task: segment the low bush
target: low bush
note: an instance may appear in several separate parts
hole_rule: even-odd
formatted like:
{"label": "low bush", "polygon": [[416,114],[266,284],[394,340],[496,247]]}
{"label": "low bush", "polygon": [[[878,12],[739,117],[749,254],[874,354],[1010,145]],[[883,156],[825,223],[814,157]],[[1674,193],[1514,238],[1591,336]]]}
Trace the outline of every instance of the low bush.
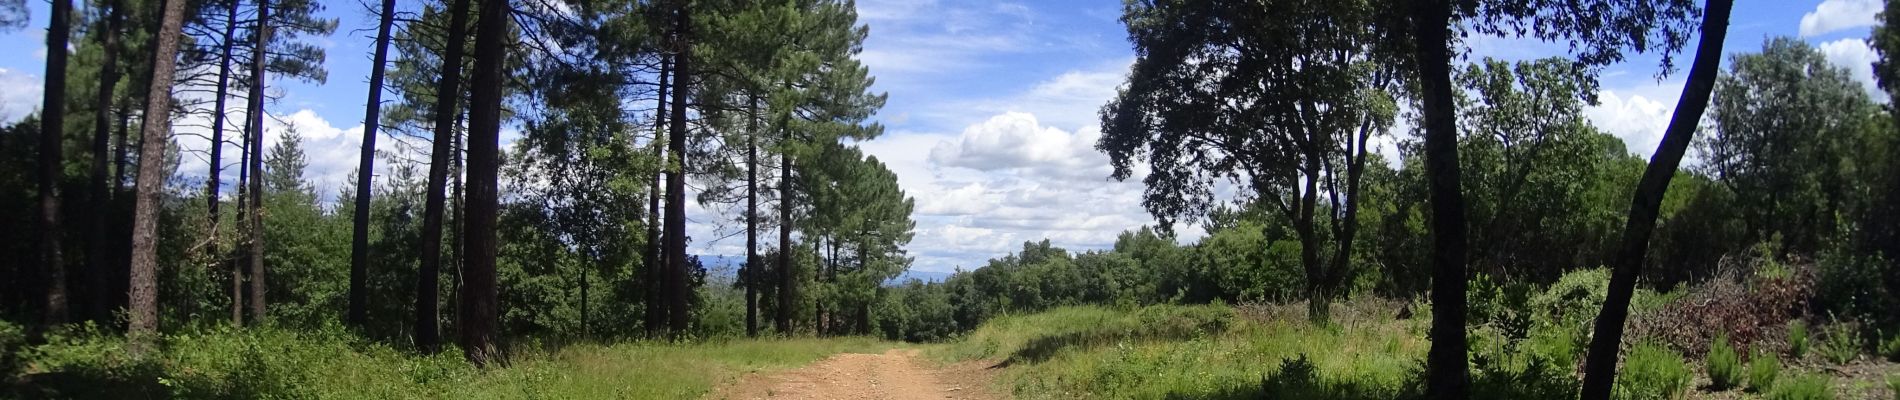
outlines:
{"label": "low bush", "polygon": [[1878,346],[1879,355],[1892,362],[1900,362],[1900,334],[1894,334],[1881,341]]}
{"label": "low bush", "polygon": [[1848,324],[1833,324],[1823,329],[1825,333],[1824,340],[1819,350],[1825,359],[1837,365],[1845,365],[1857,359],[1861,349],[1859,336],[1855,327]]}
{"label": "low bush", "polygon": [[1681,356],[1661,345],[1645,341],[1630,351],[1616,386],[1616,398],[1628,400],[1666,400],[1679,398],[1688,389],[1692,377],[1690,368]]}
{"label": "low bush", "polygon": [[1726,334],[1732,346],[1747,348],[1760,343],[1774,343],[1785,323],[1804,309],[1813,292],[1812,274],[1802,267],[1784,274],[1762,275],[1731,272],[1694,286],[1679,289],[1667,295],[1655,295],[1657,302],[1666,302],[1651,311],[1632,315],[1629,331],[1631,336],[1659,341],[1688,355],[1699,356],[1706,352],[1715,337]]}
{"label": "low bush", "polygon": [[1747,372],[1747,392],[1765,393],[1772,389],[1780,372],[1779,359],[1771,352],[1757,352],[1748,363]]}
{"label": "low bush", "polygon": [[1790,322],[1788,326],[1788,337],[1789,353],[1793,358],[1798,360],[1804,357],[1808,349],[1808,333],[1806,323],[1802,320],[1797,319]]}
{"label": "low bush", "polygon": [[1890,393],[1894,400],[1900,400],[1900,375],[1895,375],[1887,378],[1887,385]]}
{"label": "low bush", "polygon": [[1766,399],[1771,400],[1833,400],[1834,396],[1832,392],[1830,378],[1824,375],[1816,374],[1802,374],[1778,385],[1767,394]]}
{"label": "low bush", "polygon": [[1706,359],[1706,369],[1711,382],[1712,389],[1720,391],[1737,387],[1742,384],[1743,372],[1739,356],[1729,342],[1726,336],[1719,336],[1711,347]]}

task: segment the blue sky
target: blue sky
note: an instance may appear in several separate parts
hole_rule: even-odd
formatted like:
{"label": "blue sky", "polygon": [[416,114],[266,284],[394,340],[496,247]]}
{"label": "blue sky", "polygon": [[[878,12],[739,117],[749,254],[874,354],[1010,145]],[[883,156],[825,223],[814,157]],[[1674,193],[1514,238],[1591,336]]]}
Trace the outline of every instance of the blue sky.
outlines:
{"label": "blue sky", "polygon": [[[886,127],[886,135],[860,145],[893,167],[906,191],[918,200],[918,234],[908,249],[917,259],[913,269],[938,272],[980,266],[985,260],[1019,248],[1022,241],[1051,238],[1056,244],[1077,250],[1107,248],[1118,232],[1154,222],[1139,205],[1140,183],[1107,181],[1106,157],[1091,148],[1098,134],[1096,112],[1120,84],[1133,57],[1120,22],[1120,0],[959,1],[955,0],[858,0],[860,20],[872,30],[861,57],[877,78],[875,89],[889,93],[890,101],[877,117]],[[355,164],[375,19],[358,1],[334,1],[324,13],[341,21],[336,36],[312,40],[328,49],[328,83],[275,82],[283,97],[268,106],[274,130],[294,125],[313,161],[305,176],[332,194]],[[1756,51],[1765,38],[1790,35],[1811,42],[1872,87],[1869,63],[1875,59],[1863,42],[1880,8],[1879,0],[1739,0],[1725,48],[1730,53]],[[1681,71],[1658,81],[1656,57],[1642,56],[1604,70],[1602,104],[1587,110],[1595,125],[1629,141],[1631,151],[1646,155],[1653,149],[1681,88]],[[32,23],[27,29],[0,34],[0,53],[17,55],[0,59],[0,120],[11,121],[37,108],[44,61],[43,42],[47,3],[31,1]],[[1564,46],[1520,39],[1474,38],[1471,56],[1525,59],[1563,55]],[[725,228],[702,222],[723,219],[707,209],[689,208],[693,237],[720,238]],[[738,255],[744,241],[701,239],[692,252]],[[188,159],[184,169],[202,177],[203,162]],[[1181,227],[1184,242],[1202,235],[1196,227]],[[181,139],[186,149],[203,149],[207,144]]]}

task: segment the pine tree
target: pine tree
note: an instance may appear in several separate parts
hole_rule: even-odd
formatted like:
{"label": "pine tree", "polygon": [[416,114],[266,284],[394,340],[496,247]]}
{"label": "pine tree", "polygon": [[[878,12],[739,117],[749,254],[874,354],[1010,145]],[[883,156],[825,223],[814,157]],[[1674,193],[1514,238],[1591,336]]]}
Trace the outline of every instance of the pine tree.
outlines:
{"label": "pine tree", "polygon": [[441,249],[445,200],[443,190],[447,180],[448,158],[456,149],[452,146],[458,112],[457,107],[460,99],[462,74],[461,69],[470,9],[470,0],[455,0],[450,9],[450,21],[437,84],[433,118],[434,137],[427,181],[420,248],[421,266],[417,278],[415,339],[417,347],[426,352],[439,351],[440,343],[438,298],[440,289]]}
{"label": "pine tree", "polygon": [[376,149],[376,141],[381,121],[382,93],[395,10],[395,0],[383,0],[381,8],[365,111],[363,140],[359,153],[359,160],[354,206],[349,301],[346,319],[347,324],[360,329],[367,324],[367,307],[368,295],[367,282],[369,255],[369,227],[371,187]]}
{"label": "pine tree", "polygon": [[[145,117],[159,120],[144,124],[142,130],[133,227],[130,284],[131,311],[129,317],[127,334],[133,345],[133,352],[138,355],[149,351],[157,332],[157,228],[161,189],[164,184],[163,163],[169,138],[168,118],[171,107],[172,79],[151,79],[147,93]],[[172,76],[175,71],[175,62],[185,11],[185,0],[166,0],[159,30],[155,33],[152,62],[153,76]]]}
{"label": "pine tree", "polygon": [[46,37],[47,43],[46,77],[41,112],[39,155],[40,259],[43,275],[45,292],[42,322],[48,327],[64,324],[68,319],[68,308],[66,270],[61,252],[60,202],[58,189],[62,176],[63,136],[65,109],[66,72],[73,10],[71,0],[52,0],[50,24]]}
{"label": "pine tree", "polygon": [[503,83],[502,70],[508,47],[504,40],[510,18],[507,0],[485,0],[481,5],[478,19],[483,25],[476,33],[469,116],[468,157],[468,214],[465,231],[468,250],[460,308],[459,343],[470,361],[480,367],[499,360],[498,325],[499,312],[496,277],[498,194],[499,137]]}

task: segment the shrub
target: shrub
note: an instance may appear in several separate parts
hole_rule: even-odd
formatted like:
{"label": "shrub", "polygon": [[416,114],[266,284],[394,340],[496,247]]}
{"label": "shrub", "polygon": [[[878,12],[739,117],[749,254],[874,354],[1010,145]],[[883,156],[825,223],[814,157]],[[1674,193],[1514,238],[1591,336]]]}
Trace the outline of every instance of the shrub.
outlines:
{"label": "shrub", "polygon": [[1692,372],[1682,357],[1675,352],[1653,342],[1645,342],[1636,346],[1625,360],[1624,372],[1618,376],[1616,391],[1619,399],[1637,400],[1642,399],[1677,399],[1689,388]]}
{"label": "shrub", "polygon": [[1804,357],[1808,347],[1808,343],[1807,326],[1803,320],[1796,319],[1790,322],[1788,328],[1788,340],[1790,355],[1797,360]]}
{"label": "shrub", "polygon": [[1803,374],[1777,386],[1766,395],[1767,400],[1830,400],[1834,399],[1829,378],[1819,374]]}
{"label": "shrub", "polygon": [[1900,334],[1896,334],[1881,341],[1878,346],[1879,354],[1884,357],[1889,361],[1896,362],[1900,362]]}
{"label": "shrub", "polygon": [[1889,376],[1887,380],[1887,385],[1890,393],[1895,400],[1900,400],[1900,375]]}
{"label": "shrub", "polygon": [[1728,339],[1725,335],[1718,337],[1712,346],[1706,358],[1707,372],[1714,390],[1725,390],[1740,386],[1743,376],[1742,368],[1738,354],[1729,343]]}
{"label": "shrub", "polygon": [[1780,372],[1779,361],[1772,352],[1757,352],[1748,364],[1747,373],[1747,391],[1759,393],[1765,393],[1772,389]]}
{"label": "shrub", "polygon": [[1847,324],[1835,324],[1823,329],[1825,333],[1824,341],[1820,349],[1823,356],[1830,362],[1843,365],[1849,363],[1858,358],[1861,349],[1859,336],[1855,328]]}

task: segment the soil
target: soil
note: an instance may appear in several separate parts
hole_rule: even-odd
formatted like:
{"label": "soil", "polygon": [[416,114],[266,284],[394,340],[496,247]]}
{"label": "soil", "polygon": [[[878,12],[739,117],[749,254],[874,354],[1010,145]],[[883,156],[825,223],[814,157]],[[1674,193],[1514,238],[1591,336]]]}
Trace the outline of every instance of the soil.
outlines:
{"label": "soil", "polygon": [[763,374],[748,374],[735,383],[708,395],[706,399],[899,399],[903,400],[924,399],[1001,399],[987,389],[987,371],[979,364],[959,364],[940,367],[919,358],[919,351],[914,349],[893,349],[880,354],[839,354],[795,370]]}

